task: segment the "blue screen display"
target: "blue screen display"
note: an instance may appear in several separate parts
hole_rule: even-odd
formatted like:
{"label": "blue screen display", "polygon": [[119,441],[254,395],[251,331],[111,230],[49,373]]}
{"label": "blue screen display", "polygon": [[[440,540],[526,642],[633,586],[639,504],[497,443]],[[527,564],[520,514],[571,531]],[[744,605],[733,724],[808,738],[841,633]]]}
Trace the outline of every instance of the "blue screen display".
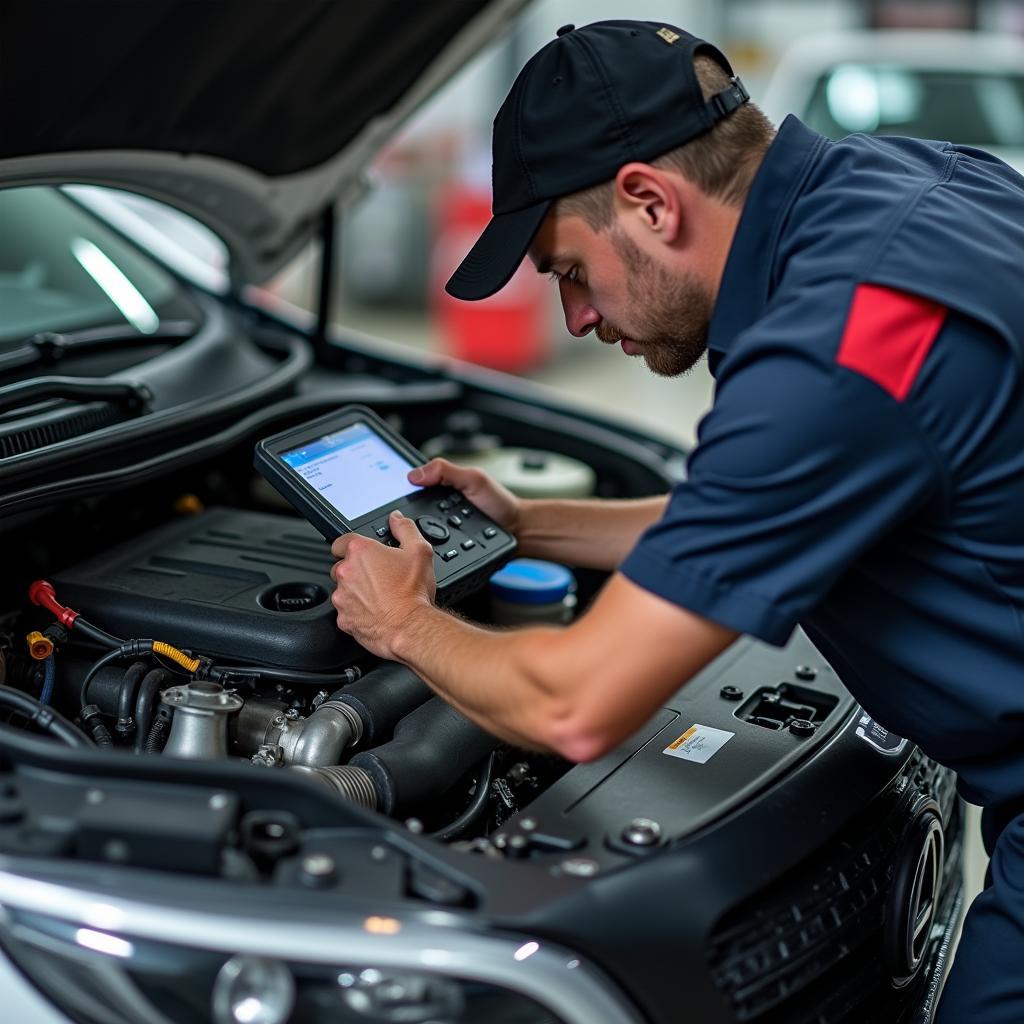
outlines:
{"label": "blue screen display", "polygon": [[399,498],[421,489],[407,480],[406,475],[413,466],[366,424],[356,423],[339,431],[326,435],[281,455],[282,460],[296,471],[348,520],[356,519]]}

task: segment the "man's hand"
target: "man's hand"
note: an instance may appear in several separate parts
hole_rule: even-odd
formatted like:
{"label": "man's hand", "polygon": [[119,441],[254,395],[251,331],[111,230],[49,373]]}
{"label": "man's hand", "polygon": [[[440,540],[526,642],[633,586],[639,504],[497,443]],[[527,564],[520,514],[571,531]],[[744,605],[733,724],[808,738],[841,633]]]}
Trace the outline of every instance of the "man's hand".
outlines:
{"label": "man's hand", "polygon": [[389,516],[389,527],[401,546],[396,549],[358,534],[347,534],[338,538],[331,547],[332,553],[339,558],[331,573],[337,585],[331,600],[337,611],[337,626],[371,652],[385,659],[394,660],[393,643],[403,625],[418,611],[432,605],[436,587],[433,565],[433,547],[422,537],[414,522],[395,511]]}
{"label": "man's hand", "polygon": [[514,537],[520,525],[522,501],[510,491],[482,470],[472,467],[461,466],[440,458],[434,458],[424,465],[412,470],[408,475],[410,482],[422,486],[445,485],[458,490],[481,511]]}

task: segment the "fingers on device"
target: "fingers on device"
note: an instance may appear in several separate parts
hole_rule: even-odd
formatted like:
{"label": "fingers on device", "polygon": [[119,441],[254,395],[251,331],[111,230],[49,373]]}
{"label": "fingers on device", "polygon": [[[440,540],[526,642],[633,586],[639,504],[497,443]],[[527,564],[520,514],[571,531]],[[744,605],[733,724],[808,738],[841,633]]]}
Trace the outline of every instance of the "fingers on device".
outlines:
{"label": "fingers on device", "polygon": [[329,541],[352,531],[393,546],[399,546],[389,529],[388,516],[393,509],[414,520],[421,533],[433,546],[438,602],[449,603],[475,590],[515,552],[515,540],[455,490],[444,486],[422,487],[409,483],[407,473],[428,460],[369,409],[354,404],[258,442],[253,462],[258,472]]}

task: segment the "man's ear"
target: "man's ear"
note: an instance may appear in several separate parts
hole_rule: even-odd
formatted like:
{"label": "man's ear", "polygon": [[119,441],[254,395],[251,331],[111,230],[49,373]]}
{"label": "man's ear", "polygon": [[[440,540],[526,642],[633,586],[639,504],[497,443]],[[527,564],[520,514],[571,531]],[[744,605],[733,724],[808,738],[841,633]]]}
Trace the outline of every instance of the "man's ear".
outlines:
{"label": "man's ear", "polygon": [[615,180],[615,203],[618,210],[628,218],[636,218],[644,229],[655,233],[663,241],[671,245],[676,241],[683,229],[683,204],[674,175],[652,165],[638,162],[632,162],[622,166],[617,173]]}

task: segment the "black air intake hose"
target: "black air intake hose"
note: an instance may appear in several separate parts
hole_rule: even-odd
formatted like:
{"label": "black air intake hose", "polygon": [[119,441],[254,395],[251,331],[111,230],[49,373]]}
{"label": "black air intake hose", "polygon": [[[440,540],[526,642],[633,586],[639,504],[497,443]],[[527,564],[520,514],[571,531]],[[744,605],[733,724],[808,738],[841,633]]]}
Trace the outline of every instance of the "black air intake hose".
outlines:
{"label": "black air intake hose", "polygon": [[159,691],[169,686],[171,681],[168,673],[163,668],[153,668],[145,675],[139,687],[135,708],[135,719],[136,729],[134,741],[134,749],[136,753],[145,752],[149,735],[159,704]]}
{"label": "black air intake hose", "polygon": [[377,808],[386,815],[417,807],[420,802],[438,797],[448,790],[456,781],[496,747],[500,741],[473,723],[439,698],[435,697],[401,720],[391,742],[356,755],[348,767],[361,769],[369,777],[377,793]]}
{"label": "black air intake hose", "polygon": [[390,736],[399,722],[429,699],[433,691],[410,669],[395,662],[387,662],[365,674],[363,678],[347,687],[337,691],[328,699],[346,704],[357,714],[362,722],[360,745],[365,748],[381,743],[385,737]]}
{"label": "black air intake hose", "polygon": [[134,713],[138,688],[149,668],[148,662],[140,661],[130,665],[123,675],[119,690],[118,701],[118,714],[115,728],[118,734],[125,738],[129,737],[135,728],[135,722]]}

